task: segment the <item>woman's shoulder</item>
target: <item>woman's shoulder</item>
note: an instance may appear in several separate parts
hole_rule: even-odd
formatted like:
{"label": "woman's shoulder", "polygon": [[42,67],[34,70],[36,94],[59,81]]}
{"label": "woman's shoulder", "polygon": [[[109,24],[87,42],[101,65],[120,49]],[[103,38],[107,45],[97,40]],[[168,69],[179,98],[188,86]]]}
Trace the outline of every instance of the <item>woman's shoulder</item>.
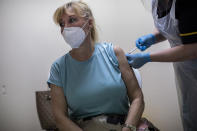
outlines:
{"label": "woman's shoulder", "polygon": [[52,64],[52,66],[64,66],[66,62],[66,58],[68,53],[62,56],[57,58]]}
{"label": "woman's shoulder", "polygon": [[113,46],[114,45],[110,42],[101,42],[97,43],[94,45],[100,47],[105,48]]}
{"label": "woman's shoulder", "polygon": [[97,47],[98,49],[103,51],[104,50],[108,52],[112,50],[113,50],[114,47],[112,43],[110,42],[99,42],[101,43],[96,43],[95,45],[96,49]]}
{"label": "woman's shoulder", "polygon": [[108,57],[112,62],[113,63],[116,65],[118,65],[118,62],[115,51],[116,48],[117,47],[110,42],[101,42],[103,43],[99,43],[97,46],[99,47],[100,52],[105,53],[103,54],[107,54]]}

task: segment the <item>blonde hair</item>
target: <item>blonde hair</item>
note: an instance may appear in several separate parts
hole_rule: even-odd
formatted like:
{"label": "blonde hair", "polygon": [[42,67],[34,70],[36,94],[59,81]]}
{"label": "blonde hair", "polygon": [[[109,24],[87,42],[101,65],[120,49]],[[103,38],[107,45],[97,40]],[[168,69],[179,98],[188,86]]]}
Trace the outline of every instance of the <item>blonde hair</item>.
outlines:
{"label": "blonde hair", "polygon": [[98,37],[97,31],[96,27],[95,20],[92,13],[91,9],[89,8],[87,4],[81,1],[71,1],[73,2],[69,2],[63,5],[56,9],[56,10],[53,16],[53,21],[54,19],[55,24],[59,25],[60,23],[61,18],[64,13],[67,13],[67,9],[71,7],[76,15],[80,16],[81,17],[88,18],[86,19],[91,18],[92,20],[93,27],[90,32],[91,32],[91,38],[95,44],[96,41],[97,43]]}

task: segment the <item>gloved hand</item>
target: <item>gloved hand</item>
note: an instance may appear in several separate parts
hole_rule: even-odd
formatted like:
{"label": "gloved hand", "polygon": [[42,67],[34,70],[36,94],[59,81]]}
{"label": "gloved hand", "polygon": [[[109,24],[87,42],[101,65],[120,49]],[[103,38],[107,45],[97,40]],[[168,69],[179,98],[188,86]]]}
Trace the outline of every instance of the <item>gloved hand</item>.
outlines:
{"label": "gloved hand", "polygon": [[137,39],[136,42],[136,47],[142,51],[143,51],[150,47],[151,45],[156,43],[156,39],[155,35],[151,34],[149,34],[144,36],[143,36]]}
{"label": "gloved hand", "polygon": [[125,55],[127,58],[129,65],[134,68],[140,68],[141,67],[148,62],[152,61],[151,60],[150,55],[150,53],[137,53],[135,54],[127,54]]}

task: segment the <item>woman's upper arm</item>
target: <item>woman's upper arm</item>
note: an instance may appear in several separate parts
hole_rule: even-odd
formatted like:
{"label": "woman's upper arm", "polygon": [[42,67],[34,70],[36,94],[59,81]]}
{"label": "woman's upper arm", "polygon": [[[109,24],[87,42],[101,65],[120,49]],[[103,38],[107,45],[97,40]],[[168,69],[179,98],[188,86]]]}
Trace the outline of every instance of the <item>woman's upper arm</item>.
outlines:
{"label": "woman's upper arm", "polygon": [[139,86],[137,79],[136,79],[134,71],[131,69],[125,56],[125,55],[124,51],[120,48],[115,46],[114,49],[116,56],[118,60],[119,65],[119,69],[120,69],[123,81],[124,81],[128,91],[128,94],[129,98],[133,98],[131,99],[138,97],[138,96],[142,96],[142,92]]}
{"label": "woman's upper arm", "polygon": [[62,87],[59,87],[53,84],[50,84],[51,91],[52,107],[53,112],[55,116],[56,117],[63,115],[67,115],[67,104],[66,99],[64,95],[64,93]]}

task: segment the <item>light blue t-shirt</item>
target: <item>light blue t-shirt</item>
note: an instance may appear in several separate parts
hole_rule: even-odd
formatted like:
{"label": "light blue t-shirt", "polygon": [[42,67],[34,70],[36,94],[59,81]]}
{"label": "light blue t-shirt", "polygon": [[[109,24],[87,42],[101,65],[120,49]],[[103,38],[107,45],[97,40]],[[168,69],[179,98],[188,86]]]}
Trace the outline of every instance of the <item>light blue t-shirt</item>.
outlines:
{"label": "light blue t-shirt", "polygon": [[63,88],[65,97],[66,97],[68,106],[70,110],[69,114],[71,118],[76,118],[78,119],[101,114],[122,114],[127,115],[129,107],[128,103],[127,90],[125,85],[121,77],[121,73],[119,68],[118,61],[114,52],[113,45],[109,43],[102,43],[100,44],[95,44],[95,49],[93,54],[88,60],[84,61],[78,61],[72,58],[70,54],[68,53],[58,59],[52,64],[50,72],[50,76],[47,82]]}

